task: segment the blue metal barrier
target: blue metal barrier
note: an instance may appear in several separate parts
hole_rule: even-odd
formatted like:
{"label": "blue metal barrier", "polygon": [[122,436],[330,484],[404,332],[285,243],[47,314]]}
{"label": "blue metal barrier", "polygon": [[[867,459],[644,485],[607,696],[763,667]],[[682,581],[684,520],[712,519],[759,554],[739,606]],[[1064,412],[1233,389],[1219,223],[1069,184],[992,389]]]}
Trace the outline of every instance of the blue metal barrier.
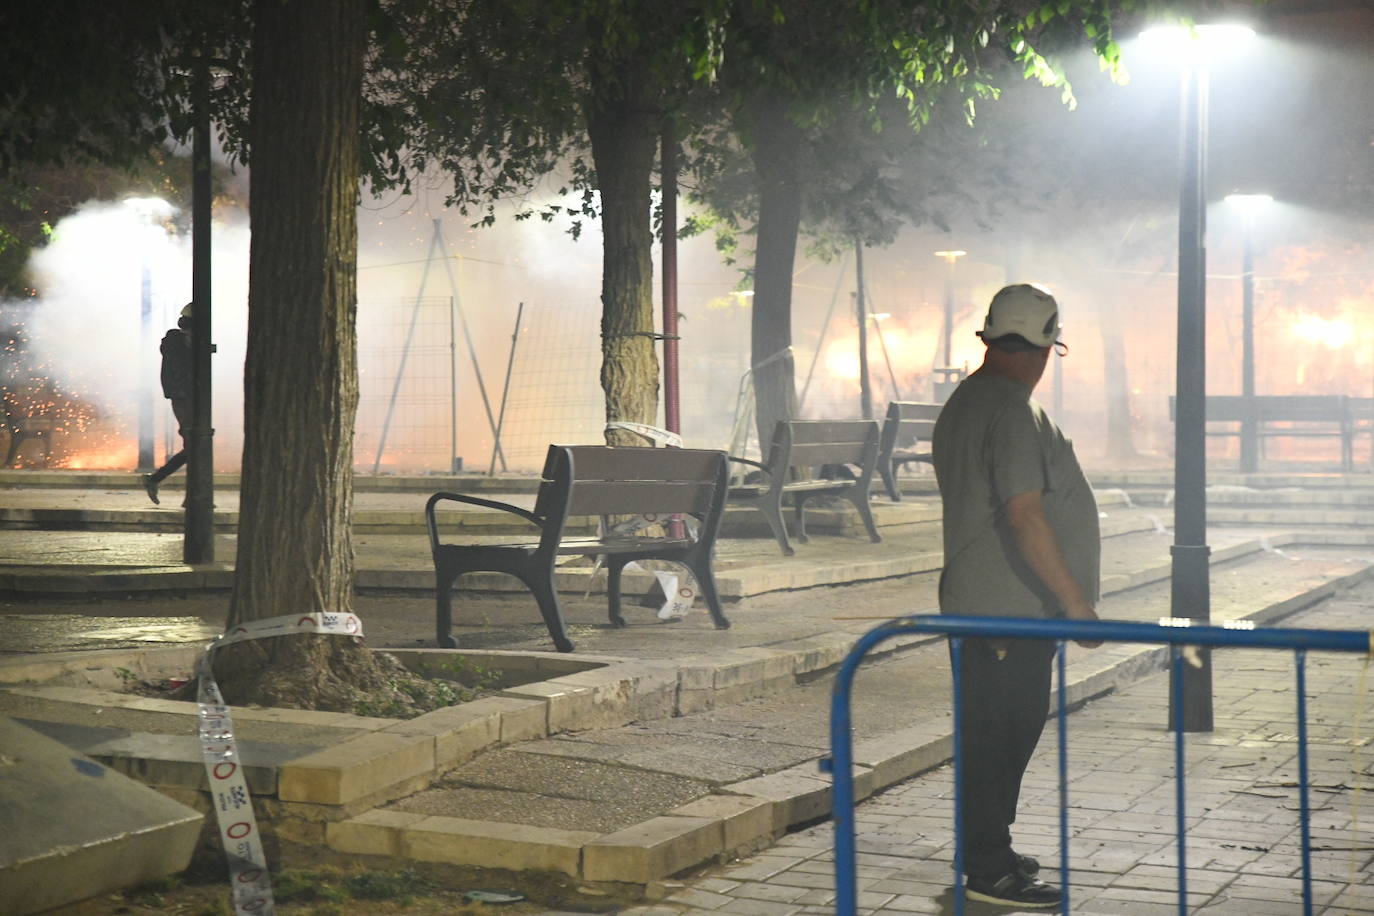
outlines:
{"label": "blue metal barrier", "polygon": [[1069,892],[1066,699],[1064,648],[1067,640],[1164,644],[1171,647],[1175,736],[1176,803],[1179,913],[1186,914],[1186,838],[1182,670],[1185,663],[1184,646],[1290,649],[1295,653],[1304,915],[1312,912],[1305,688],[1305,656],[1311,650],[1374,654],[1374,633],[1367,631],[1270,628],[1256,629],[1246,620],[1222,626],[1199,626],[1187,619],[1166,619],[1157,624],[1109,621],[1082,621],[936,615],[895,619],[862,635],[836,672],[831,711],[831,757],[821,764],[833,774],[832,800],[835,842],[836,913],[840,916],[855,916],[857,903],[851,703],[852,681],[864,656],[880,643],[902,634],[929,633],[950,636],[952,676],[954,736],[955,912],[961,916],[964,906],[961,772],[963,764],[960,712],[963,701],[959,675],[963,637],[1054,639],[1058,641],[1056,698],[1058,715],[1061,867],[1064,911],[1069,911]]}

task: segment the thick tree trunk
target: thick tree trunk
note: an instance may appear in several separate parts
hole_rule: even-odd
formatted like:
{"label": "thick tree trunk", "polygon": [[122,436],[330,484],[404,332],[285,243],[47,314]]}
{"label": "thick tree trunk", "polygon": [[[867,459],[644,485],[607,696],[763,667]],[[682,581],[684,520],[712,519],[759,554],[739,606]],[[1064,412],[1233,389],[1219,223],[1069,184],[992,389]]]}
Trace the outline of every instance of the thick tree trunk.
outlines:
{"label": "thick tree trunk", "polygon": [[[290,614],[351,612],[354,562],[351,526],[353,433],[358,391],[356,356],[356,211],[359,181],[359,128],[366,0],[258,0],[255,10],[251,167],[252,173],[249,323],[245,369],[244,434],[241,502],[235,578],[229,624]],[[228,702],[347,709],[355,688],[367,688],[380,679],[380,670],[357,640],[334,636],[287,636],[239,644],[220,652],[217,671]]]}
{"label": "thick tree trunk", "polygon": [[780,98],[759,96],[749,105],[753,134],[753,158],[758,183],[759,201],[751,323],[751,360],[755,393],[756,425],[762,449],[766,450],[777,421],[796,417],[797,401],[791,327],[792,279],[802,208],[802,189],[798,178],[801,132],[787,115],[785,103]]}
{"label": "thick tree trunk", "polygon": [[1130,392],[1123,335],[1120,322],[1113,299],[1109,296],[1101,296],[1099,300],[1099,320],[1103,349],[1104,373],[1104,390],[1106,397],[1106,456],[1113,461],[1129,462],[1139,457],[1133,443]]}
{"label": "thick tree trunk", "polygon": [[[603,248],[601,382],[605,396],[606,420],[654,424],[657,418],[659,370],[654,335],[651,205],[651,177],[661,117],[642,101],[594,91],[587,119],[602,208]],[[608,445],[652,445],[641,436],[623,430],[606,430]],[[617,86],[634,86],[636,81],[622,75]]]}

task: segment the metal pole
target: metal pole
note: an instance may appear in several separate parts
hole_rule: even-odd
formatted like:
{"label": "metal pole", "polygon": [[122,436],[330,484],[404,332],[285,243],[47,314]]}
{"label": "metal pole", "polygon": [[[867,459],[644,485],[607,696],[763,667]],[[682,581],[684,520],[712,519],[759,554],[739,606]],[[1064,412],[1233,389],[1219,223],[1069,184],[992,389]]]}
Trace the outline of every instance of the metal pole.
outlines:
{"label": "metal pole", "polygon": [[[901,402],[902,398],[889,353],[881,326],[880,315],[873,315],[875,333],[878,339],[888,373],[893,393],[893,399]],[[870,291],[867,295],[871,305],[872,298]]]}
{"label": "metal pole", "polygon": [[827,311],[809,367],[805,382],[799,400],[799,410],[804,406],[817,362],[823,349],[829,326],[843,281],[846,267],[843,255],[842,257],[840,267]]}
{"label": "metal pole", "polygon": [[[448,257],[444,256],[442,260],[449,284],[455,308],[468,350],[479,392],[490,428],[495,435],[497,425],[486,390],[475,347],[461,304],[461,299]],[[441,222],[436,218],[433,222],[436,242],[442,243],[442,233]],[[507,469],[505,457],[498,440],[497,445],[497,453],[503,470]]]}
{"label": "metal pole", "polygon": [[140,371],[137,398],[137,469],[142,472],[150,471],[156,466],[154,450],[154,416],[152,379],[153,375],[153,337],[151,319],[151,272],[146,257],[141,267],[139,332],[140,336]]}
{"label": "metal pole", "polygon": [[456,338],[454,303],[453,297],[449,296],[450,370],[450,473],[458,473],[461,469],[461,460],[457,450],[457,419],[458,403],[457,399]]}
{"label": "metal pole", "polygon": [[868,370],[866,305],[864,296],[863,249],[862,242],[856,238],[855,244],[856,260],[856,283],[857,291],[855,296],[858,336],[859,374],[862,418],[868,420],[873,418],[872,401]]}
{"label": "metal pole", "polygon": [[[1182,124],[1179,238],[1175,476],[1175,540],[1172,548],[1171,589],[1171,616],[1207,623],[1210,619],[1209,548],[1206,537],[1205,398],[1205,184],[1207,98],[1207,70],[1198,63],[1184,70],[1182,81]],[[1187,665],[1171,691],[1183,691],[1182,702],[1171,704],[1171,726],[1174,710],[1181,710],[1184,731],[1211,731],[1213,727],[1210,649],[1199,647],[1200,666]]]}
{"label": "metal pole", "polygon": [[186,564],[212,563],[215,559],[214,520],[212,381],[211,362],[215,348],[213,343],[211,215],[212,201],[210,143],[209,70],[205,62],[197,62],[195,87],[192,170],[192,320],[191,336],[192,358],[192,423],[186,437],[187,459],[187,491],[183,553]]}
{"label": "metal pole", "polygon": [[1246,408],[1245,418],[1241,422],[1240,455],[1240,470],[1245,473],[1255,473],[1258,468],[1258,441],[1254,402],[1255,388],[1254,339],[1254,268],[1253,245],[1253,216],[1248,212],[1243,215],[1242,296],[1242,394]]}
{"label": "metal pole", "polygon": [[504,423],[504,418],[513,366],[521,325],[524,303],[520,302],[518,306],[511,346],[498,414],[497,425],[494,434],[494,442],[488,475],[493,477]]}
{"label": "metal pole", "polygon": [[661,138],[662,274],[664,413],[665,429],[681,434],[679,370],[678,290],[677,234],[676,230],[677,208],[677,145],[673,126],[670,120],[664,127]]}
{"label": "metal pole", "polygon": [[952,366],[952,330],[953,310],[954,276],[956,257],[951,253],[945,257],[947,266],[945,279],[943,309],[943,365],[947,368]]}
{"label": "metal pole", "polygon": [[391,422],[405,370],[429,272],[434,257],[434,253],[440,242],[437,219],[435,222],[434,232],[414,305],[388,405],[376,453],[372,472],[374,476],[378,474],[388,435]]}

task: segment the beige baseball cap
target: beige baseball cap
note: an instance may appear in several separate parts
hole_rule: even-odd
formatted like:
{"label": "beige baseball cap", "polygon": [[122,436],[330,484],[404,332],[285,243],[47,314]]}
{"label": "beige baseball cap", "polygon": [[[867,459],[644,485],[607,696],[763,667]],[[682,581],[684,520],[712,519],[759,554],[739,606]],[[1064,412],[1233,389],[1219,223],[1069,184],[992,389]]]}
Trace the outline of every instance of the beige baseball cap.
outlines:
{"label": "beige baseball cap", "polygon": [[1024,283],[1005,286],[991,300],[982,331],[977,334],[986,341],[1016,334],[1036,347],[1049,348],[1060,342],[1059,308],[1056,299],[1048,289],[1038,284]]}

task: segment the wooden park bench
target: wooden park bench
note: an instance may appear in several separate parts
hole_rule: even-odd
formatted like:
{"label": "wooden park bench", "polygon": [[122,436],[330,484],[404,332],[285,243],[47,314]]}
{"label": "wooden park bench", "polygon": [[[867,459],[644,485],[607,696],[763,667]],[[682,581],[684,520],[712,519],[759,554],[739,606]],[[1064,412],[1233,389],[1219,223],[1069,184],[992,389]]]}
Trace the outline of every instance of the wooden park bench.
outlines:
{"label": "wooden park bench", "polygon": [[794,508],[798,541],[807,542],[804,513],[806,501],[818,496],[838,496],[847,499],[857,510],[873,542],[881,542],[868,502],[870,485],[877,461],[879,438],[878,424],[871,420],[783,421],[776,426],[767,461],[762,463],[733,456],[729,460],[759,469],[761,479],[756,483],[747,481],[730,488],[729,497],[732,502],[757,508],[763,513],[783,553],[789,556],[794,554],[782,516],[782,500],[791,499]]}
{"label": "wooden park bench", "polygon": [[930,445],[941,405],[937,403],[891,401],[882,428],[877,463],[877,468],[890,498],[894,501],[901,501],[901,495],[896,483],[896,474],[901,465],[911,463],[934,463]]}
{"label": "wooden park bench", "polygon": [[[731,625],[722,612],[713,572],[712,552],[721,519],[728,482],[728,468],[724,451],[594,446],[550,446],[533,511],[498,501],[445,492],[434,493],[426,503],[426,519],[436,573],[437,642],[440,647],[457,648],[452,631],[451,587],[463,573],[483,571],[505,572],[519,579],[532,593],[558,651],[569,652],[575,647],[567,637],[555,584],[556,558],[561,554],[605,557],[610,622],[623,627],[620,590],[623,567],[634,560],[658,560],[678,562],[693,572],[716,628],[725,629]],[[441,544],[436,506],[445,500],[504,511],[526,519],[537,531],[490,544]],[[674,514],[692,516],[700,524],[696,535],[649,537],[611,531],[609,516],[656,516],[663,519]],[[600,516],[602,535],[571,537],[564,535],[570,518]]]}
{"label": "wooden park bench", "polygon": [[[1234,396],[1207,396],[1205,411],[1208,436],[1240,436],[1243,422],[1253,419],[1258,439],[1281,437],[1314,438],[1340,438],[1342,469],[1349,471],[1353,465],[1353,438],[1360,430],[1348,396],[1336,395]],[[1176,420],[1176,398],[1170,397],[1170,419]],[[1226,424],[1219,428],[1213,424]]]}

